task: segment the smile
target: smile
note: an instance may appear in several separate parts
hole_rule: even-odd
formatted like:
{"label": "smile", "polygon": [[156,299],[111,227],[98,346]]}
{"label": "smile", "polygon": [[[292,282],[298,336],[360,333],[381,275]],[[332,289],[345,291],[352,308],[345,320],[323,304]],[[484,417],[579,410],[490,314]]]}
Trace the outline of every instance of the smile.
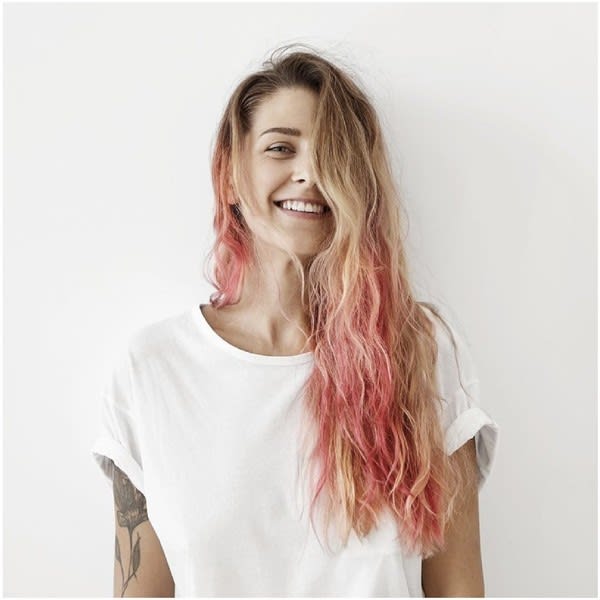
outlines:
{"label": "smile", "polygon": [[283,212],[292,217],[308,219],[321,219],[332,211],[328,206],[312,203],[306,203],[299,201],[289,201],[285,200],[275,202],[276,206]]}

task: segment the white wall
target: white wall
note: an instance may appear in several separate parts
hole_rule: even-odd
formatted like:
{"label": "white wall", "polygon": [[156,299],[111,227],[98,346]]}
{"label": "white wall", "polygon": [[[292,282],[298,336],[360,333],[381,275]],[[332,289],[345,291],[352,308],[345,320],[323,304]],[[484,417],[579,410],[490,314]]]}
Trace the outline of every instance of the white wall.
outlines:
{"label": "white wall", "polygon": [[597,587],[596,188],[596,6],[592,4],[139,4],[4,4],[5,383],[4,426],[4,594],[10,596],[111,596],[114,534],[111,492],[88,452],[97,427],[97,402],[115,353],[134,329],[205,299],[211,289],[203,279],[202,265],[211,238],[212,190],[209,174],[209,149],[223,105],[236,83],[279,43],[302,40],[336,54],[359,70],[382,114],[410,219],[409,251],[416,281],[424,297],[444,304],[466,334],[479,370],[483,406],[500,425],[500,444],[494,470],[480,497],[482,547],[487,596],[593,596]]}

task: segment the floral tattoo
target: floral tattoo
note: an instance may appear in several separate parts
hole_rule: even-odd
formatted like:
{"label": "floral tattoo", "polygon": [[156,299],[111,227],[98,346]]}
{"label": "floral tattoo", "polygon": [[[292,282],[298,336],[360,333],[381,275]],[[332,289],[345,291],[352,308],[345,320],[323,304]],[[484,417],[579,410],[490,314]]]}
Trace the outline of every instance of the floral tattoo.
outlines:
{"label": "floral tattoo", "polygon": [[145,496],[133,485],[125,473],[113,464],[113,489],[117,520],[119,526],[127,528],[129,535],[129,554],[130,558],[126,577],[123,567],[118,539],[115,534],[115,558],[120,567],[122,578],[121,598],[123,596],[129,582],[136,574],[139,568],[141,555],[140,546],[140,536],[137,532],[137,539],[133,545],[133,532],[136,527],[148,519]]}

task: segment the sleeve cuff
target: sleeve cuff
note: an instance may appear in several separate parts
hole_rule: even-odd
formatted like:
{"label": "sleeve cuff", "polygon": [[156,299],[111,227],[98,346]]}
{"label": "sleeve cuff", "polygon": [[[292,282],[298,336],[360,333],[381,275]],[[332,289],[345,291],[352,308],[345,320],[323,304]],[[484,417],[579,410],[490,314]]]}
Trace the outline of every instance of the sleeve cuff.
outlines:
{"label": "sleeve cuff", "polygon": [[480,477],[478,489],[481,490],[491,471],[494,463],[498,441],[498,426],[480,407],[470,407],[459,415],[447,429],[445,435],[446,451],[449,456],[471,438],[475,436],[477,461]]}
{"label": "sleeve cuff", "polygon": [[112,474],[109,459],[113,461],[115,465],[125,473],[132,483],[141,493],[145,495],[143,476],[143,472],[140,466],[132,457],[125,447],[111,438],[104,436],[100,436],[95,441],[91,449],[92,454],[95,461],[103,471],[107,479],[112,487]]}

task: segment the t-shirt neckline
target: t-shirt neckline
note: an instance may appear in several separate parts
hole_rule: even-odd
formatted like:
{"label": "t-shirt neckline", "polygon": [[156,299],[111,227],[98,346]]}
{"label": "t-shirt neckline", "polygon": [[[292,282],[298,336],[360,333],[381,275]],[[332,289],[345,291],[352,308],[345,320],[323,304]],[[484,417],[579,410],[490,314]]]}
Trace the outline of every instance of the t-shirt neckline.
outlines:
{"label": "t-shirt neckline", "polygon": [[201,310],[201,306],[206,306],[206,304],[195,304],[192,309],[192,315],[193,319],[207,339],[217,347],[231,355],[239,359],[250,362],[267,365],[294,365],[310,363],[313,359],[313,352],[308,352],[295,355],[283,356],[277,356],[257,354],[239,348],[230,343],[220,336],[209,324]]}

